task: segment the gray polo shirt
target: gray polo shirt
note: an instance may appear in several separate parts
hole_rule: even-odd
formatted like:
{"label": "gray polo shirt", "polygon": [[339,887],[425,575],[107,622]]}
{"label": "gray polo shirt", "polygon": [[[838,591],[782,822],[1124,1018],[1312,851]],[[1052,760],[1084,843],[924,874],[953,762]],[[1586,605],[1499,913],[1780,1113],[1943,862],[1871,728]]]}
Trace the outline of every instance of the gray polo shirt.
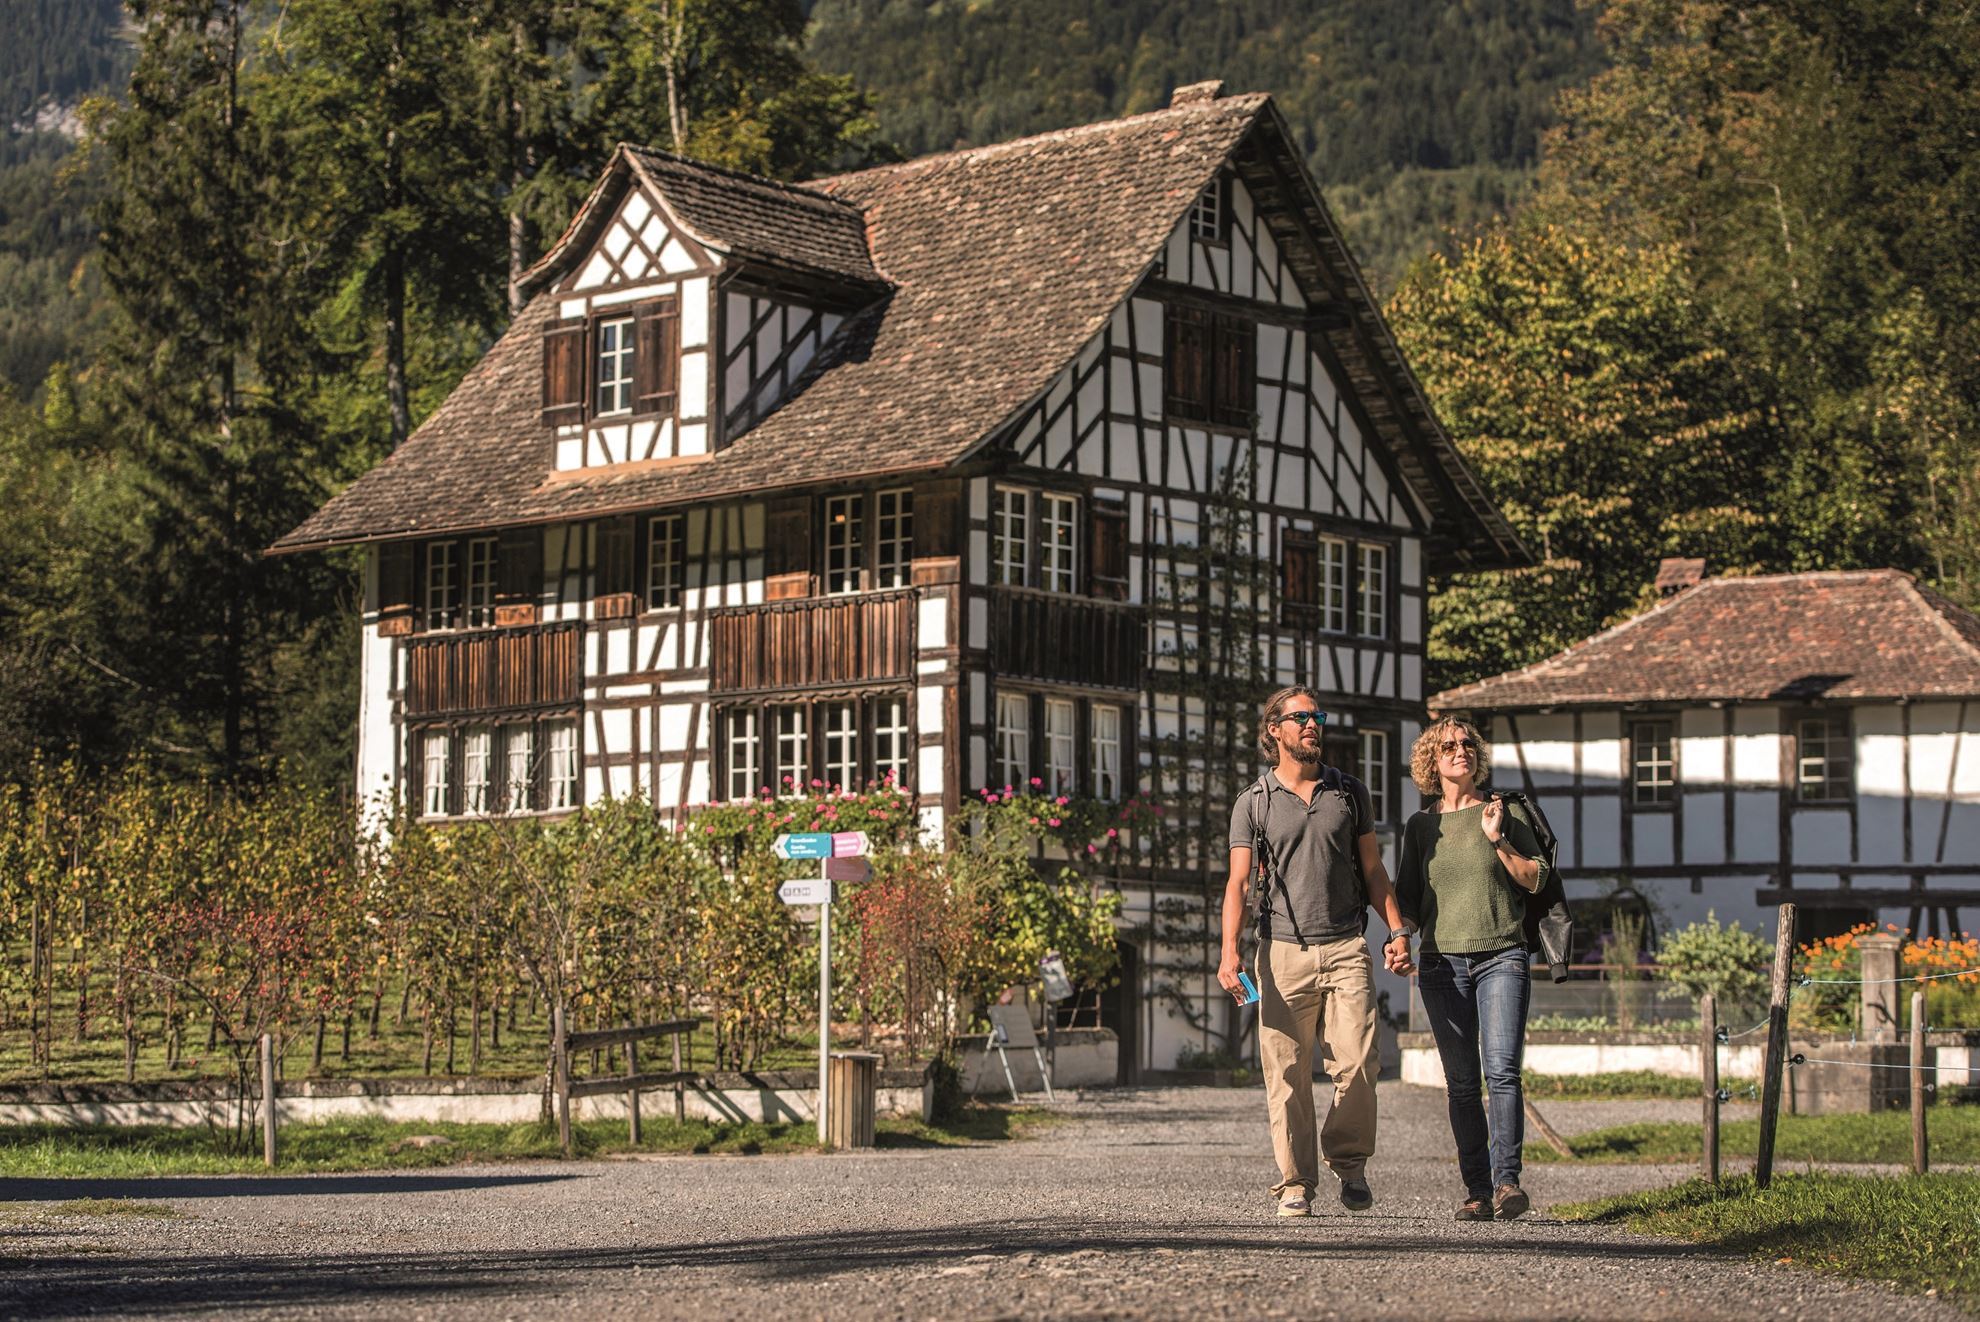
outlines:
{"label": "gray polo shirt", "polygon": [[1337,939],[1363,932],[1368,896],[1359,863],[1359,839],[1374,828],[1371,799],[1364,782],[1335,768],[1325,768],[1309,805],[1269,770],[1237,799],[1232,812],[1229,846],[1254,849],[1254,830],[1261,827],[1274,864],[1265,881],[1271,905],[1260,934],[1285,942]]}

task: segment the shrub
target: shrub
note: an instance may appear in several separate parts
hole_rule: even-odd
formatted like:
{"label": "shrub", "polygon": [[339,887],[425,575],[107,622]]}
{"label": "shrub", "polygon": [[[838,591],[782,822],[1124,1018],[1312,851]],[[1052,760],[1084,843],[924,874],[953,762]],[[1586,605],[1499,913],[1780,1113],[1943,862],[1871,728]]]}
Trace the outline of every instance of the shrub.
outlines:
{"label": "shrub", "polygon": [[1694,999],[1707,995],[1715,997],[1719,1015],[1758,1007],[1765,999],[1769,983],[1765,969],[1772,952],[1765,941],[1737,924],[1722,925],[1709,910],[1706,919],[1668,934],[1659,947],[1657,959],[1669,978]]}

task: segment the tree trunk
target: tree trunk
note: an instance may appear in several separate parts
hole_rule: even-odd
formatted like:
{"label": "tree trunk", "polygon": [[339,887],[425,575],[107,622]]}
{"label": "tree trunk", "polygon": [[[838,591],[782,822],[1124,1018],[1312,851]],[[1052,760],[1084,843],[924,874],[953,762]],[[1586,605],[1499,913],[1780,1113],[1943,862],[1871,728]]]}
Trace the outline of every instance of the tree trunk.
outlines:
{"label": "tree trunk", "polygon": [[318,1014],[312,1052],[311,1075],[318,1075],[322,1074],[325,1039],[327,1031],[327,1015]]}

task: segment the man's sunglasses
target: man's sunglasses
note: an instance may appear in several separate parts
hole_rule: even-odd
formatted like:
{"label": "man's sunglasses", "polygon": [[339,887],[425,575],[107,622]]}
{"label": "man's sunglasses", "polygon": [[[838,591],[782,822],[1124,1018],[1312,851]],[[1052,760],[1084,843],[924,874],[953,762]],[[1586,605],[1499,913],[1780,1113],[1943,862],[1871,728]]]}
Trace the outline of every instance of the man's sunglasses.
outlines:
{"label": "man's sunglasses", "polygon": [[1326,713],[1319,711],[1300,710],[1285,713],[1279,718],[1279,722],[1291,722],[1302,728],[1308,724],[1323,726],[1326,724]]}

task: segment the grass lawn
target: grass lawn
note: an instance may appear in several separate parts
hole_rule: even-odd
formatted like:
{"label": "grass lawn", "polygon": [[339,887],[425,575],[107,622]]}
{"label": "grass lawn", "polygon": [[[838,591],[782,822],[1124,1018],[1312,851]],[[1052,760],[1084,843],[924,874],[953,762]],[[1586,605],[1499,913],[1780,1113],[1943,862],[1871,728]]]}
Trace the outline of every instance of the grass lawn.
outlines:
{"label": "grass lawn", "polygon": [[[264,1172],[256,1129],[244,1149],[230,1146],[221,1135],[207,1130],[153,1126],[77,1128],[47,1125],[0,1126],[0,1177],[73,1178]],[[511,1125],[359,1120],[283,1125],[280,1134],[280,1171],[317,1172],[432,1168],[476,1161],[561,1159],[555,1129],[532,1123]],[[624,1121],[591,1121],[574,1124],[574,1146],[579,1157],[655,1154],[737,1154],[808,1152],[817,1148],[812,1124],[648,1120],[637,1150],[628,1141]],[[1063,1121],[1063,1116],[1040,1109],[977,1104],[940,1126],[922,1123],[918,1117],[882,1116],[876,1125],[881,1148],[948,1146],[1021,1138]],[[448,1142],[415,1146],[411,1139],[437,1135]]]}
{"label": "grass lawn", "polygon": [[1538,1103],[1551,1099],[1570,1100],[1626,1100],[1699,1098],[1701,1090],[1700,1080],[1644,1070],[1581,1075],[1546,1075],[1523,1070],[1522,1081],[1526,1095]]}
{"label": "grass lawn", "polygon": [[[1911,1151],[1909,1111],[1887,1111],[1866,1115],[1780,1116],[1775,1152],[1778,1162],[1909,1163]],[[1702,1156],[1702,1129],[1699,1123],[1667,1122],[1620,1125],[1568,1138],[1577,1160],[1616,1163],[1696,1163]],[[1933,1165],[1980,1163],[1980,1105],[1934,1105],[1928,1110],[1928,1135]],[[1722,1158],[1753,1158],[1758,1151],[1758,1119],[1724,1122],[1719,1133]],[[1537,1163],[1562,1161],[1550,1148],[1529,1139],[1525,1147],[1525,1160]]]}
{"label": "grass lawn", "polygon": [[1885,1177],[1824,1173],[1782,1173],[1766,1191],[1755,1190],[1750,1176],[1729,1179],[1716,1189],[1700,1179],[1669,1189],[1556,1208],[1568,1220],[1622,1221],[1632,1230],[1690,1240],[1716,1248],[1848,1276],[1884,1280],[1914,1291],[1933,1291],[1970,1309],[1980,1301],[1980,1178],[1971,1174]]}

